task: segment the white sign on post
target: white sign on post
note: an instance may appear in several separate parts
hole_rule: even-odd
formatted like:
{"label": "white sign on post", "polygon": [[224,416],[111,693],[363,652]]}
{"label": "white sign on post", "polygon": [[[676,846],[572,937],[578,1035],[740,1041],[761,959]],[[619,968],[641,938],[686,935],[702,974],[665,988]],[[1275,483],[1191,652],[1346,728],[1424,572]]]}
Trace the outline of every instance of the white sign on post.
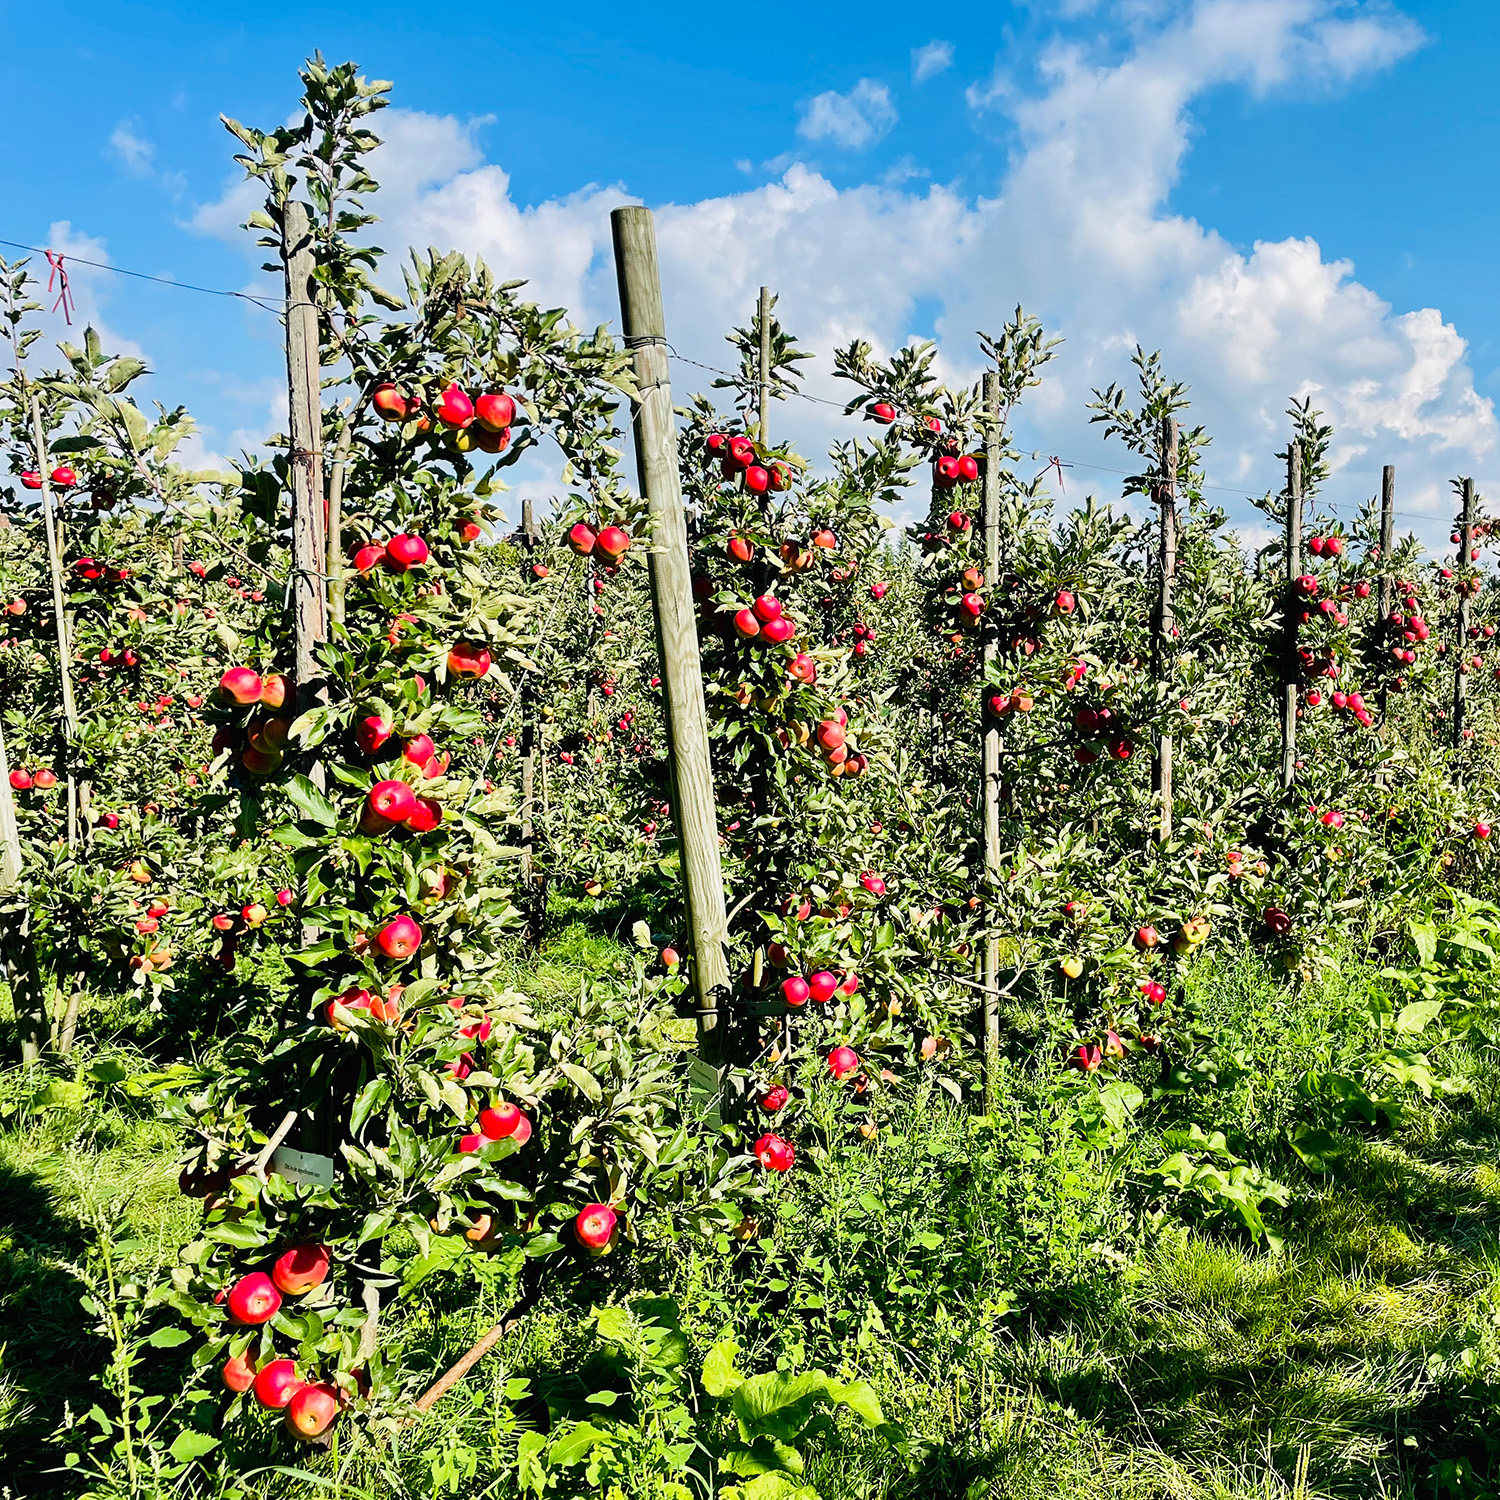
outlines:
{"label": "white sign on post", "polygon": [[333,1158],[315,1153],[301,1151],[282,1145],[277,1148],[271,1159],[270,1170],[300,1186],[318,1186],[330,1188],[334,1185],[335,1162]]}

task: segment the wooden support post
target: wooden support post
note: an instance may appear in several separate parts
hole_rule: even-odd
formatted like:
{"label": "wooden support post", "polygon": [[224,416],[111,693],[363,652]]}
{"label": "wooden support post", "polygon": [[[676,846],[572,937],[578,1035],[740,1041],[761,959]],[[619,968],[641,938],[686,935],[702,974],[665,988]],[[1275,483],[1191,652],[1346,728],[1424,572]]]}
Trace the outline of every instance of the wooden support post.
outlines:
{"label": "wooden support post", "polygon": [[1462,744],[1467,708],[1468,666],[1472,646],[1469,637],[1471,610],[1468,576],[1473,570],[1470,554],[1473,546],[1474,508],[1475,485],[1470,477],[1462,480],[1462,508],[1459,520],[1459,544],[1455,568],[1455,578],[1460,591],[1457,612],[1454,673],[1452,742],[1455,749]]}
{"label": "wooden support post", "polygon": [[759,294],[759,393],[758,405],[759,427],[759,441],[763,446],[769,443],[769,414],[771,395],[771,364],[772,354],[771,321],[772,296],[769,287],[761,286]]}
{"label": "wooden support post", "polygon": [[614,209],[611,219],[625,341],[634,352],[634,372],[639,394],[633,421],[639,480],[651,517],[650,574],[663,682],[664,715],[669,738],[673,813],[679,833],[701,1051],[709,1061],[717,1061],[724,1041],[717,1014],[729,995],[728,934],[709,742],[672,404],[654,221],[648,208],[634,206]]}
{"label": "wooden support post", "polygon": [[[545,936],[546,884],[538,880],[534,862],[534,831],[536,808],[537,730],[537,697],[534,676],[523,672],[519,686],[520,735],[519,740],[521,790],[519,809],[522,877],[527,893],[526,937],[533,950],[539,949]],[[519,542],[528,560],[534,553],[537,540],[533,500],[523,499]]]}
{"label": "wooden support post", "polygon": [[81,800],[78,782],[71,768],[72,742],[76,740],[79,724],[72,678],[72,646],[67,614],[63,578],[61,528],[55,508],[50,477],[51,469],[39,398],[34,388],[29,402],[37,470],[41,480],[42,505],[59,661],[59,676],[64,725],[68,741],[67,802],[67,837],[70,850],[76,851],[79,845]]}
{"label": "wooden support post", "polygon": [[327,701],[314,648],[327,640],[325,518],[323,498],[321,381],[314,251],[307,206],[290,198],[283,205],[282,257],[285,274],[286,346],[289,398],[289,454],[293,496],[292,525],[292,596],[295,638],[295,671],[298,713]]}
{"label": "wooden support post", "polygon": [[345,413],[344,423],[337,440],[333,463],[330,468],[326,512],[325,562],[327,577],[328,614],[330,623],[342,623],[345,617],[345,578],[342,533],[342,493],[354,431],[354,414],[351,409]]}
{"label": "wooden support post", "polygon": [[[999,935],[993,928],[997,918],[995,894],[1001,879],[1000,810],[1001,786],[1001,750],[999,722],[986,713],[982,701],[979,708],[983,739],[983,794],[985,870],[987,885],[985,917],[990,930],[985,944],[983,978],[985,1112],[992,1115],[998,1110],[999,1034]],[[989,671],[999,652],[996,600],[999,580],[1001,459],[1000,376],[991,370],[983,376],[983,404],[986,420],[982,499],[985,548],[985,587],[992,606],[984,626],[983,655],[986,671],[982,693],[989,691]]]}
{"label": "wooden support post", "polygon": [[1380,540],[1381,575],[1378,592],[1378,608],[1382,626],[1386,623],[1393,607],[1394,592],[1393,587],[1394,581],[1390,573],[1390,558],[1394,543],[1395,469],[1393,465],[1384,465],[1382,473]]}
{"label": "wooden support post", "polygon": [[1281,726],[1281,787],[1287,790],[1292,784],[1295,773],[1299,661],[1297,653],[1298,621],[1301,606],[1296,584],[1302,568],[1301,526],[1303,501],[1302,494],[1301,445],[1294,434],[1288,449],[1284,600]]}
{"label": "wooden support post", "polygon": [[[1156,497],[1161,510],[1158,559],[1160,588],[1154,644],[1153,672],[1157,682],[1172,681],[1175,660],[1173,596],[1177,559],[1178,521],[1176,503],[1179,439],[1177,419],[1169,417],[1162,422],[1160,454],[1161,479]],[[1173,828],[1173,737],[1168,733],[1159,734],[1153,766],[1153,788],[1160,802],[1157,836],[1161,843],[1169,842]]]}

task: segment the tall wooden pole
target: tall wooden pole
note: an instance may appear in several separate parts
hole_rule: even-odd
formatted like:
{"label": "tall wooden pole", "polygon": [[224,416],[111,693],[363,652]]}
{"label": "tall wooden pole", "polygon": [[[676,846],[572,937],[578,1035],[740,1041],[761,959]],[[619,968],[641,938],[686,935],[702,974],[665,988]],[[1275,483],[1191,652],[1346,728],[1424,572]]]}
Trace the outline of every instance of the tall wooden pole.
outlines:
{"label": "tall wooden pole", "polygon": [[326,565],[322,454],[322,413],[314,251],[307,206],[289,198],[284,205],[282,250],[285,275],[286,339],[289,403],[290,470],[293,490],[292,535],[292,600],[294,617],[297,706],[300,713],[326,700],[327,694],[315,656],[315,647],[327,640]]}
{"label": "tall wooden pole", "polygon": [[1284,790],[1292,785],[1295,771],[1298,692],[1298,618],[1301,606],[1296,584],[1302,565],[1301,525],[1303,500],[1300,443],[1294,434],[1288,452],[1285,558],[1281,733],[1281,785]]}
{"label": "tall wooden pole", "polygon": [[[79,727],[72,675],[73,648],[68,624],[63,580],[61,530],[55,507],[50,476],[51,471],[39,397],[33,388],[30,407],[37,470],[41,480],[42,504],[59,660],[59,676],[64,724],[69,745],[69,761]],[[70,850],[78,850],[80,830],[80,796],[78,783],[70,765],[67,772],[67,836]]]}
{"label": "tall wooden pole", "polygon": [[649,562],[664,693],[664,715],[669,738],[674,814],[679,832],[701,1050],[711,1061],[719,1055],[724,1039],[718,1025],[718,1010],[729,994],[728,935],[707,722],[673,414],[654,221],[650,209],[634,206],[613,210],[611,219],[625,341],[633,349],[639,398],[633,419],[639,481],[651,515],[652,543]]}
{"label": "tall wooden pole", "polygon": [[[1175,418],[1167,417],[1162,422],[1160,445],[1161,479],[1157,498],[1161,508],[1158,559],[1160,589],[1154,646],[1153,674],[1158,682],[1171,679],[1175,660],[1173,596],[1177,560],[1178,520],[1175,502],[1179,456],[1178,424]],[[1173,737],[1165,732],[1158,736],[1153,771],[1153,788],[1160,801],[1157,837],[1164,844],[1171,838],[1173,825]]]}
{"label": "tall wooden pole", "polygon": [[1452,743],[1457,748],[1462,742],[1466,716],[1470,644],[1469,635],[1471,616],[1470,594],[1467,575],[1473,570],[1470,555],[1473,544],[1474,506],[1474,482],[1467,477],[1462,483],[1462,507],[1459,525],[1460,542],[1454,571],[1459,592],[1455,647]]}
{"label": "tall wooden pole", "polygon": [[769,415],[771,395],[771,361],[772,357],[771,318],[772,297],[769,287],[761,286],[759,296],[759,396],[758,401],[759,441],[763,446],[769,443]]}
{"label": "tall wooden pole", "polygon": [[[984,994],[985,1110],[992,1116],[998,1108],[999,1033],[999,940],[994,895],[1001,879],[1000,813],[1001,777],[1000,731],[997,722],[981,708],[983,731],[983,791],[985,868],[988,890],[986,921],[990,931],[986,941],[983,972]],[[982,496],[985,555],[984,576],[987,596],[994,601],[999,581],[1001,460],[1000,385],[998,373],[991,371],[984,375],[982,396],[987,421]],[[984,628],[983,652],[986,684],[999,652],[997,611],[992,607]]]}

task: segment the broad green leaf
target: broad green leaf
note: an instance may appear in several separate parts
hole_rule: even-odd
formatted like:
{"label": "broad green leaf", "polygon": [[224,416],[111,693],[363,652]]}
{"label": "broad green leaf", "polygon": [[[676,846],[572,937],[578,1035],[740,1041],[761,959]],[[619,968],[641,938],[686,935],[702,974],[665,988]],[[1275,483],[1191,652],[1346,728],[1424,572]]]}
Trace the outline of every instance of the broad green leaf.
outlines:
{"label": "broad green leaf", "polygon": [[703,1389],[712,1397],[721,1398],[729,1395],[741,1384],[743,1379],[735,1365],[739,1347],[732,1341],[722,1341],[713,1347],[705,1359],[702,1374]]}
{"label": "broad green leaf", "polygon": [[186,1463],[206,1455],[219,1445],[219,1439],[208,1434],[190,1430],[181,1431],[172,1443],[169,1451],[174,1460],[181,1463]]}
{"label": "broad green leaf", "polygon": [[305,775],[297,774],[290,779],[285,788],[289,798],[307,817],[325,827],[332,828],[337,820],[337,813],[333,803]]}

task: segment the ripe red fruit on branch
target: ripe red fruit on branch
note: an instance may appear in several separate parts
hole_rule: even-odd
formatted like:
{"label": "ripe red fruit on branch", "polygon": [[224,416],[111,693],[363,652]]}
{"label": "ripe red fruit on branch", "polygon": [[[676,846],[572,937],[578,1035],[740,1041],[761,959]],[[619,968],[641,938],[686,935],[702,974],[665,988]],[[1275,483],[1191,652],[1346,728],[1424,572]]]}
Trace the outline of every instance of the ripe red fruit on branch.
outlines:
{"label": "ripe red fruit on branch", "polygon": [[820,1003],[826,1003],[832,1000],[839,987],[839,981],[833,973],[826,971],[820,971],[810,976],[807,982],[811,998]]}
{"label": "ripe red fruit on branch", "polygon": [[524,1123],[527,1127],[525,1139],[530,1137],[529,1121],[519,1107],[512,1103],[502,1103],[481,1111],[478,1122],[483,1135],[490,1140],[498,1140],[517,1135]]}
{"label": "ripe red fruit on branch", "polygon": [[436,752],[436,747],[429,735],[419,734],[405,741],[403,752],[404,759],[414,766],[423,767],[432,759]]}
{"label": "ripe red fruit on branch", "polygon": [[734,560],[743,563],[748,563],[754,559],[754,548],[752,543],[743,537],[736,535],[731,537],[728,547],[729,553]]}
{"label": "ripe red fruit on branch", "polygon": [[372,395],[372,405],[381,418],[386,421],[398,421],[404,418],[408,409],[407,401],[394,384],[387,382],[376,387]]}
{"label": "ripe red fruit on branch", "polygon": [[761,633],[764,638],[774,644],[782,644],[791,641],[796,633],[796,627],[790,619],[783,615],[764,624]]}
{"label": "ripe red fruit on branch", "polygon": [[1478,821],[1474,824],[1473,833],[1475,838],[1481,840],[1487,840],[1491,832],[1491,826],[1487,823],[1482,821]]}
{"label": "ripe red fruit on branch", "polygon": [[778,1085],[771,1088],[763,1095],[760,1101],[760,1106],[763,1111],[769,1114],[775,1114],[785,1107],[789,1100],[789,1091],[783,1086]]}
{"label": "ripe red fruit on branch", "polygon": [[379,715],[365,717],[356,727],[355,738],[359,749],[366,754],[374,754],[394,735],[394,726],[391,721]]}
{"label": "ripe red fruit on branch", "polygon": [[264,1407],[275,1410],[285,1408],[305,1383],[297,1375],[295,1362],[287,1357],[268,1362],[256,1375],[253,1384],[255,1399]]}
{"label": "ripe red fruit on branch", "polygon": [[953,456],[945,456],[939,459],[935,467],[935,482],[939,488],[950,488],[961,481],[961,460]]}
{"label": "ripe red fruit on branch", "polygon": [[764,624],[783,617],[783,604],[773,596],[769,595],[762,595],[753,600],[752,609],[757,620]]}
{"label": "ripe red fruit on branch", "polygon": [[227,1304],[230,1317],[241,1324],[256,1325],[269,1321],[281,1307],[281,1296],[269,1276],[259,1272],[247,1274],[233,1285],[228,1294]]}
{"label": "ripe red fruit on branch", "polygon": [[1156,928],[1150,924],[1138,929],[1135,935],[1135,943],[1142,949],[1152,949],[1160,944],[1160,936]]}
{"label": "ripe red fruit on branch", "polygon": [[755,447],[749,438],[742,435],[730,439],[727,461],[731,466],[741,469],[748,468],[755,458]]}
{"label": "ripe red fruit on branch", "polygon": [[262,705],[273,710],[280,709],[284,704],[290,690],[290,685],[285,675],[278,673],[267,674],[262,683],[260,701]]}
{"label": "ripe red fruit on branch", "polygon": [[845,728],[833,719],[821,721],[817,728],[817,741],[824,750],[833,751],[844,745],[846,738]]}
{"label": "ripe red fruit on branch", "polygon": [[22,791],[31,789],[34,783],[32,775],[22,767],[10,773],[9,778],[10,786],[15,790]]}
{"label": "ripe red fruit on branch", "polygon": [[795,1160],[795,1150],[792,1144],[774,1133],[766,1133],[755,1143],[754,1152],[757,1160],[763,1169],[781,1172],[790,1171]]}
{"label": "ripe red fruit on branch", "polygon": [[55,467],[50,476],[53,484],[63,489],[72,488],[76,483],[76,475],[73,469],[66,465]]}
{"label": "ripe red fruit on branch", "polygon": [[443,814],[441,804],[432,798],[418,797],[413,811],[405,820],[405,826],[411,831],[417,833],[429,832],[440,825]]}
{"label": "ripe red fruit on branch", "polygon": [[816,684],[816,664],[811,656],[804,652],[798,652],[787,665],[787,675],[807,686]]}
{"label": "ripe red fruit on branch", "polygon": [[1298,577],[1295,585],[1298,591],[1304,595],[1309,597],[1316,593],[1319,585],[1316,576],[1309,574],[1305,574]]}
{"label": "ripe red fruit on branch", "polygon": [[515,419],[516,405],[512,397],[504,393],[484,393],[474,403],[474,415],[480,426],[491,432],[498,433],[510,427]]}
{"label": "ripe red fruit on branch", "polygon": [[429,560],[429,548],[421,538],[412,534],[400,533],[390,539],[385,546],[385,563],[392,571],[403,572],[411,568],[424,565]]}
{"label": "ripe red fruit on branch", "polygon": [[831,1051],[827,1060],[830,1073],[837,1082],[857,1071],[860,1065],[858,1056],[853,1049],[847,1046],[840,1046]]}
{"label": "ripe red fruit on branch", "polygon": [[807,981],[796,975],[783,981],[781,987],[784,998],[789,1005],[796,1006],[803,1006],[809,998],[811,991]]}
{"label": "ripe red fruit on branch", "polygon": [[861,877],[861,884],[870,893],[878,897],[885,895],[887,887],[883,878],[870,872],[865,872]]}
{"label": "ripe red fruit on branch", "polygon": [[1066,590],[1059,590],[1055,597],[1054,606],[1057,613],[1064,615],[1071,614],[1075,607],[1075,599],[1073,594]]}
{"label": "ripe red fruit on branch", "polygon": [[304,1441],[318,1438],[336,1418],[341,1398],[337,1387],[328,1383],[302,1384],[292,1396],[286,1406],[285,1419],[287,1426],[296,1437]]}
{"label": "ripe red fruit on branch", "polygon": [[889,425],[896,420],[896,411],[890,403],[884,402],[876,402],[869,405],[866,409],[866,414],[873,420],[882,425]]}
{"label": "ripe red fruit on branch", "polygon": [[42,488],[42,479],[39,473],[32,471],[23,471],[20,477],[24,488],[32,490],[38,490]]}
{"label": "ripe red fruit on branch", "polygon": [[399,960],[407,958],[417,951],[422,941],[422,930],[411,917],[403,915],[394,919],[376,934],[375,945],[387,958]]}
{"label": "ripe red fruit on branch", "polygon": [[261,676],[249,667],[233,667],[224,672],[219,682],[219,694],[222,701],[244,706],[259,702],[263,686]]}
{"label": "ripe red fruit on branch", "polygon": [[1272,906],[1266,908],[1263,913],[1263,922],[1276,936],[1283,936],[1290,930],[1291,920],[1285,910]]}
{"label": "ripe red fruit on branch", "polygon": [[461,430],[471,425],[475,417],[475,407],[469,396],[454,383],[450,383],[441,394],[435,408],[435,413],[440,421],[450,427]]}
{"label": "ripe red fruit on branch", "polygon": [[489,672],[491,665],[491,656],[488,650],[481,645],[460,641],[452,647],[448,655],[448,670],[452,676],[482,678]]}
{"label": "ripe red fruit on branch", "polygon": [[386,555],[386,548],[380,543],[367,543],[356,550],[353,557],[353,565],[359,574],[366,574],[384,562]]}
{"label": "ripe red fruit on branch", "polygon": [[330,1249],[323,1244],[305,1243],[286,1250],[275,1262],[271,1274],[275,1286],[283,1293],[289,1295],[301,1295],[321,1284],[327,1277],[331,1261]]}
{"label": "ripe red fruit on branch", "polygon": [[591,554],[597,541],[598,533],[587,522],[579,522],[572,527],[568,535],[568,545],[576,555],[587,556]]}
{"label": "ripe red fruit on branch", "polygon": [[742,639],[752,639],[760,634],[760,623],[752,609],[741,609],[734,615],[734,626],[737,633]]}
{"label": "ripe red fruit on branch", "polygon": [[958,459],[958,474],[961,482],[973,482],[978,479],[980,471],[980,462],[978,457],[974,455],[964,455]]}
{"label": "ripe red fruit on branch", "polygon": [[580,1244],[591,1250],[602,1252],[609,1247],[616,1231],[617,1215],[607,1204],[589,1204],[580,1211],[574,1222],[574,1233]]}
{"label": "ripe red fruit on branch", "polygon": [[243,1392],[251,1387],[256,1377],[256,1370],[247,1357],[247,1351],[230,1357],[223,1367],[221,1378],[226,1388],[237,1393]]}
{"label": "ripe red fruit on branch", "polygon": [[752,464],[744,470],[744,478],[745,488],[753,494],[764,494],[771,488],[772,480],[771,470],[759,464]]}
{"label": "ripe red fruit on branch", "polygon": [[416,810],[417,800],[415,791],[408,783],[398,780],[384,780],[374,784],[367,795],[366,804],[369,813],[389,824],[404,823]]}
{"label": "ripe red fruit on branch", "polygon": [[615,561],[625,553],[631,544],[631,537],[619,526],[607,526],[597,534],[595,545],[602,554],[611,561]]}

